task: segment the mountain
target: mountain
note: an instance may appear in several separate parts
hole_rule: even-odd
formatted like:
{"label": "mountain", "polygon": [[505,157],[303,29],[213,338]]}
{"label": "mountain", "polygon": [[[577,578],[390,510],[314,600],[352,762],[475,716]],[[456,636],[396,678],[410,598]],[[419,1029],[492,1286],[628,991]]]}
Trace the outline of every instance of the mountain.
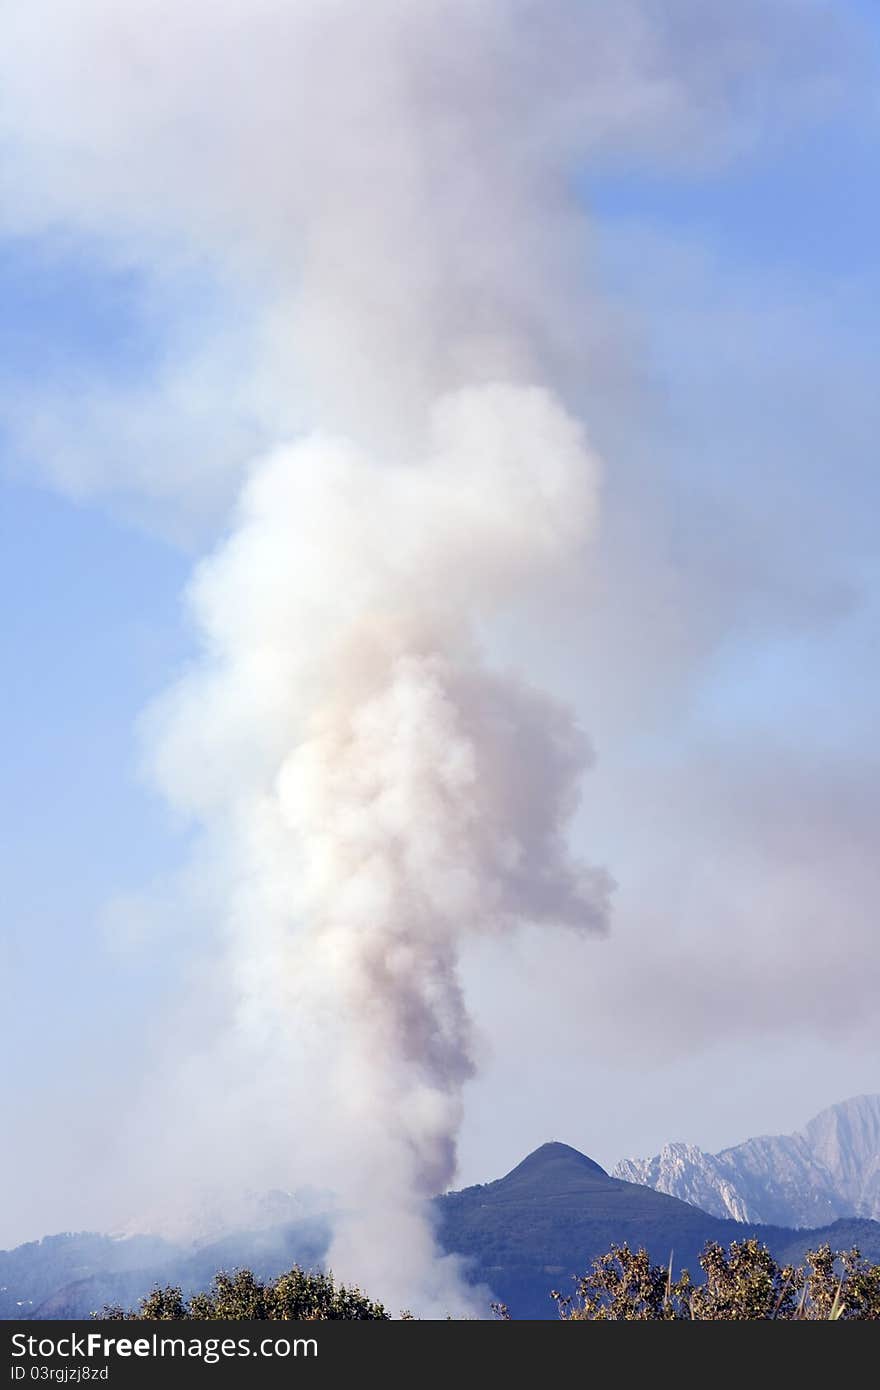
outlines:
{"label": "mountain", "polygon": [[800,1261],[806,1250],[827,1242],[834,1248],[848,1248],[857,1243],[866,1257],[880,1261],[880,1224],[870,1221],[841,1222],[807,1232],[764,1226],[751,1229],[731,1219],[718,1219],[679,1199],[608,1175],[597,1163],[562,1143],[545,1144],[498,1181],[450,1193],[438,1199],[438,1235],[445,1249],[467,1256],[469,1278],[490,1287],[497,1298],[508,1304],[514,1318],[544,1318],[556,1316],[549,1289],[573,1290],[572,1276],[582,1273],[614,1242],[646,1247],[656,1263],[667,1263],[672,1253],[676,1270],[686,1265],[694,1276],[699,1276],[698,1255],[708,1240],[724,1244],[757,1235],[779,1259]]}
{"label": "mountain", "polygon": [[39,1241],[28,1242],[10,1251],[0,1251],[0,1319],[29,1317],[51,1292],[63,1286],[88,1279],[99,1274],[115,1279],[140,1269],[163,1266],[177,1252],[159,1237],[139,1236],[123,1239],[92,1233],[65,1233],[45,1237]]}
{"label": "mountain", "polygon": [[[462,1255],[469,1280],[491,1291],[491,1296],[508,1304],[515,1318],[552,1318],[557,1315],[549,1290],[573,1291],[573,1280],[614,1243],[646,1246],[655,1262],[665,1264],[673,1253],[676,1271],[685,1265],[698,1277],[698,1255],[708,1240],[725,1244],[757,1234],[780,1260],[800,1262],[806,1250],[827,1242],[836,1250],[858,1245],[866,1257],[880,1263],[880,1224],[867,1220],[842,1220],[817,1230],[802,1231],[720,1219],[678,1198],[609,1175],[592,1159],[563,1143],[543,1144],[500,1180],[448,1193],[434,1200],[437,1236],[443,1249]],[[83,1318],[110,1303],[133,1307],[156,1283],[181,1285],[185,1295],[207,1287],[216,1271],[246,1265],[266,1279],[298,1263],[313,1268],[321,1264],[330,1243],[331,1217],[328,1213],[266,1229],[226,1234],[221,1240],[186,1247],[147,1236],[116,1238],[89,1234],[53,1236],[0,1254],[0,1318]]]}
{"label": "mountain", "polygon": [[858,1097],[825,1110],[808,1123],[804,1131],[804,1137],[817,1162],[824,1166],[831,1175],[841,1196],[850,1202],[855,1214],[880,1220],[880,1095]]}
{"label": "mountain", "polygon": [[229,1235],[270,1230],[293,1225],[307,1218],[332,1211],[335,1195],[328,1190],[305,1187],[292,1191],[273,1189],[264,1192],[230,1190],[228,1186],[204,1186],[195,1193],[175,1194],[130,1218],[114,1235],[131,1236],[148,1231],[178,1246],[213,1244]]}
{"label": "mountain", "polygon": [[680,1198],[718,1217],[759,1224],[814,1227],[846,1217],[880,1218],[880,1095],[859,1096],[826,1109],[794,1135],[754,1138],[714,1155],[683,1143],[668,1144],[653,1159],[625,1159],[614,1168],[614,1176]]}
{"label": "mountain", "polygon": [[216,1271],[246,1265],[263,1278],[272,1277],[298,1263],[308,1266],[319,1264],[330,1243],[330,1224],[324,1215],[263,1229],[226,1234],[218,1240],[186,1246],[158,1238],[143,1236],[113,1237],[91,1233],[67,1233],[47,1237],[0,1253],[0,1319],[33,1318],[86,1319],[109,1303],[133,1307],[154,1285],[179,1284],[187,1295],[207,1287]]}

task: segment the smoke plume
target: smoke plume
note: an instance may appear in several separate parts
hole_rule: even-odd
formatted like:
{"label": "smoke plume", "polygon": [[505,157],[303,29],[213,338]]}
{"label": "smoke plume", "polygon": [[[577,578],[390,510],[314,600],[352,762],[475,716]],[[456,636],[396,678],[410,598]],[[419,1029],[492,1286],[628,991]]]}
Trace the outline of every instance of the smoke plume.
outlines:
{"label": "smoke plume", "polygon": [[[343,1221],[331,1260],[347,1273],[418,1301],[432,1267],[399,1270],[412,1242],[397,1238],[401,1215],[419,1233],[418,1205],[453,1179],[462,1087],[473,1070],[470,1023],[458,979],[459,942],[470,933],[502,934],[524,920],[599,930],[605,923],[608,883],[604,875],[569,860],[563,834],[589,752],[570,714],[514,676],[491,671],[480,655],[480,628],[570,559],[589,536],[596,509],[596,464],[576,425],[546,389],[499,384],[465,389],[436,402],[427,426],[427,454],[403,466],[374,462],[351,442],[315,436],[257,463],[242,496],[233,533],[197,573],[191,597],[204,640],[204,660],[154,715],[160,777],[170,797],[209,823],[221,823],[234,863],[233,952],[246,1028],[273,1016],[293,1068],[304,1023],[335,1015],[325,1082],[334,1140],[353,1147],[354,1225]],[[381,1248],[389,1248],[391,1268],[373,1268]]]}
{"label": "smoke plume", "polygon": [[[188,595],[201,653],[147,718],[150,771],[172,803],[203,826],[224,891],[215,949],[231,1002],[225,1029],[295,1091],[320,1054],[321,1075],[309,1077],[317,1151],[345,1155],[332,1266],[384,1298],[440,1313],[463,1305],[457,1269],[435,1249],[425,1200],[454,1179],[463,1087],[476,1068],[473,1028],[459,978],[459,950],[469,936],[503,937],[522,923],[600,932],[607,925],[610,879],[569,856],[564,837],[591,751],[571,712],[489,659],[493,624],[553,613],[553,588],[580,563],[597,525],[600,467],[579,419],[582,379],[614,357],[584,263],[587,236],[570,170],[584,152],[659,149],[700,160],[704,118],[732,106],[744,59],[758,82],[774,44],[743,46],[739,26],[761,10],[750,4],[701,18],[701,5],[599,4],[525,0],[225,1],[219,4],[12,1],[16,62],[4,65],[3,135],[12,223],[21,231],[62,219],[152,269],[197,263],[258,302],[256,367],[242,390],[263,439],[292,440],[222,466],[236,497],[226,536],[197,569]],[[210,469],[200,457],[133,457],[106,481],[190,506]]]}
{"label": "smoke plume", "polygon": [[[229,4],[206,11],[155,6],[108,7],[93,0],[71,18],[57,10],[66,41],[48,56],[55,97],[73,91],[75,196],[59,163],[45,185],[97,227],[106,218],[184,235],[240,274],[262,268],[275,303],[265,319],[266,357],[298,398],[286,421],[299,437],[248,465],[228,536],[198,568],[189,595],[203,654],[149,717],[149,764],[171,803],[193,815],[219,847],[227,899],[217,952],[232,979],[229,1030],[268,1052],[293,1093],[317,1037],[326,1060],[312,1094],[328,1114],[315,1147],[347,1153],[332,1266],[389,1299],[438,1313],[463,1304],[455,1269],[435,1251],[425,1202],[454,1179],[463,1085],[474,1071],[471,1025],[458,974],[460,943],[472,933],[504,934],[523,922],[601,931],[607,920],[609,879],[568,857],[564,835],[590,751],[571,714],[482,655],[493,621],[550,595],[554,577],[577,563],[596,523],[599,466],[563,396],[577,365],[580,218],[562,173],[583,89],[574,53],[590,54],[576,6],[445,5]],[[89,93],[76,66],[106,54],[105,83]],[[33,160],[47,159],[43,114],[32,112]],[[24,46],[38,33],[24,9],[17,11]],[[601,84],[597,107],[617,107]]]}

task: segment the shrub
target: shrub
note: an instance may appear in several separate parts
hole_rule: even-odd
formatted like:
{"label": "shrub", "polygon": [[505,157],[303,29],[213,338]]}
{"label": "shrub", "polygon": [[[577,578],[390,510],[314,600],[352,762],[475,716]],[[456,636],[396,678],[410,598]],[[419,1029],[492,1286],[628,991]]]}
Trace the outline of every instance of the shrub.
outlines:
{"label": "shrub", "polygon": [[178,1287],[155,1288],[142,1300],[138,1310],[126,1312],[120,1307],[106,1307],[100,1316],[104,1319],[195,1320],[387,1320],[390,1316],[381,1304],[371,1300],[359,1289],[336,1284],[332,1274],[310,1273],[297,1266],[265,1284],[248,1269],[216,1274],[209,1292],[193,1294],[187,1301]]}
{"label": "shrub", "polygon": [[760,1240],[733,1242],[727,1250],[715,1242],[707,1244],[699,1260],[706,1280],[696,1285],[686,1269],[673,1281],[671,1259],[668,1267],[652,1265],[646,1250],[631,1251],[627,1245],[616,1246],[594,1262],[591,1271],[577,1279],[575,1294],[568,1296],[552,1292],[562,1318],[569,1320],[880,1320],[880,1265],[865,1263],[857,1249],[834,1253],[827,1244],[807,1254],[803,1267],[780,1266]]}

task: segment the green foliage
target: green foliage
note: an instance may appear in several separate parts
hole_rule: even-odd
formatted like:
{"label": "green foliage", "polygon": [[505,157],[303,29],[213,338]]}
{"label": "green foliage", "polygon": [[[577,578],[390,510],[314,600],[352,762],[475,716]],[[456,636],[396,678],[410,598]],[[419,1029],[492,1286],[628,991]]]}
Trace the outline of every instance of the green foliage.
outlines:
{"label": "green foliage", "polygon": [[676,1281],[672,1277],[672,1259],[668,1267],[652,1265],[646,1249],[632,1250],[624,1243],[594,1261],[591,1271],[577,1280],[576,1294],[568,1296],[553,1292],[562,1319],[576,1320],[880,1320],[880,1266],[865,1262],[857,1249],[835,1253],[827,1244],[807,1253],[803,1266],[779,1265],[765,1245],[756,1239],[748,1239],[725,1246],[709,1241],[699,1260],[706,1279],[696,1285],[685,1269]]}
{"label": "green foliage", "polygon": [[[827,1243],[808,1253],[802,1266],[778,1263],[763,1242],[751,1237],[725,1247],[717,1242],[706,1243],[699,1260],[704,1279],[695,1283],[685,1269],[674,1279],[672,1256],[667,1266],[652,1264],[647,1249],[616,1245],[592,1263],[591,1271],[577,1279],[574,1294],[551,1293],[564,1320],[703,1320],[880,1320],[880,1264],[865,1262],[857,1249],[835,1253]],[[192,1320],[389,1320],[388,1312],[358,1289],[336,1284],[332,1274],[311,1273],[297,1267],[265,1283],[247,1269],[215,1275],[210,1290],[185,1298],[177,1286],[157,1287],[143,1299],[137,1312],[127,1312],[118,1306],[104,1308],[103,1319]],[[490,1310],[498,1320],[511,1319],[505,1303],[493,1303]],[[404,1311],[401,1319],[412,1320],[412,1314]]]}
{"label": "green foliage", "polygon": [[142,1300],[138,1311],[128,1313],[119,1306],[104,1308],[102,1319],[197,1320],[387,1320],[390,1316],[381,1304],[372,1301],[358,1289],[336,1284],[332,1274],[310,1273],[296,1267],[265,1284],[248,1269],[216,1274],[209,1292],[195,1294],[187,1301],[177,1287],[156,1288]]}
{"label": "green foliage", "polygon": [[685,1317],[692,1289],[689,1275],[684,1271],[678,1281],[672,1282],[671,1269],[651,1264],[648,1253],[644,1248],[632,1252],[625,1242],[622,1246],[612,1246],[609,1252],[595,1260],[590,1273],[578,1278],[576,1295],[567,1296],[553,1290],[551,1296],[557,1303],[561,1317],[572,1320],[670,1320]]}
{"label": "green foliage", "polygon": [[696,1320],[760,1320],[791,1317],[797,1305],[797,1293],[803,1282],[803,1272],[790,1266],[780,1267],[765,1246],[756,1239],[731,1243],[728,1250],[714,1242],[707,1243],[700,1262],[706,1276],[705,1283],[694,1289],[689,1306],[689,1315]]}

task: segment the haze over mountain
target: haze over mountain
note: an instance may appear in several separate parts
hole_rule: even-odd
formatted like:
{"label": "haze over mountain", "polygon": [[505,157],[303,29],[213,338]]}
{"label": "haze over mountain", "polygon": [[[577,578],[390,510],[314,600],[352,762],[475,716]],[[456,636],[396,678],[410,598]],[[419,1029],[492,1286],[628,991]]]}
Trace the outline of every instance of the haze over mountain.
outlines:
{"label": "haze over mountain", "polygon": [[717,1217],[750,1223],[782,1225],[800,1228],[813,1227],[847,1217],[880,1218],[880,1095],[864,1095],[833,1105],[816,1116],[800,1131],[790,1135],[757,1137],[713,1155],[686,1143],[670,1143],[651,1159],[626,1159],[615,1165],[613,1176],[628,1182],[641,1184],[688,1202]]}
{"label": "haze over mountain", "polygon": [[[479,1291],[478,1300],[487,1315],[491,1296],[508,1304],[515,1318],[549,1318],[557,1315],[549,1290],[572,1291],[572,1279],[615,1242],[646,1247],[657,1263],[673,1258],[676,1269],[686,1266],[697,1276],[699,1255],[708,1240],[726,1244],[756,1233],[780,1260],[795,1262],[826,1241],[836,1250],[858,1245],[865,1257],[880,1261],[880,1222],[850,1219],[805,1232],[720,1219],[670,1195],[608,1175],[595,1161],[563,1143],[544,1143],[501,1179],[444,1194],[433,1202],[439,1247],[463,1257],[463,1273]],[[0,1254],[0,1318],[84,1318],[110,1302],[132,1307],[156,1284],[179,1284],[186,1295],[208,1286],[215,1271],[246,1265],[266,1279],[297,1263],[313,1268],[325,1262],[332,1238],[332,1216],[317,1214],[303,1220],[281,1222],[273,1228],[229,1233],[219,1240],[182,1245],[145,1236],[115,1238],[90,1234],[57,1235]]]}

